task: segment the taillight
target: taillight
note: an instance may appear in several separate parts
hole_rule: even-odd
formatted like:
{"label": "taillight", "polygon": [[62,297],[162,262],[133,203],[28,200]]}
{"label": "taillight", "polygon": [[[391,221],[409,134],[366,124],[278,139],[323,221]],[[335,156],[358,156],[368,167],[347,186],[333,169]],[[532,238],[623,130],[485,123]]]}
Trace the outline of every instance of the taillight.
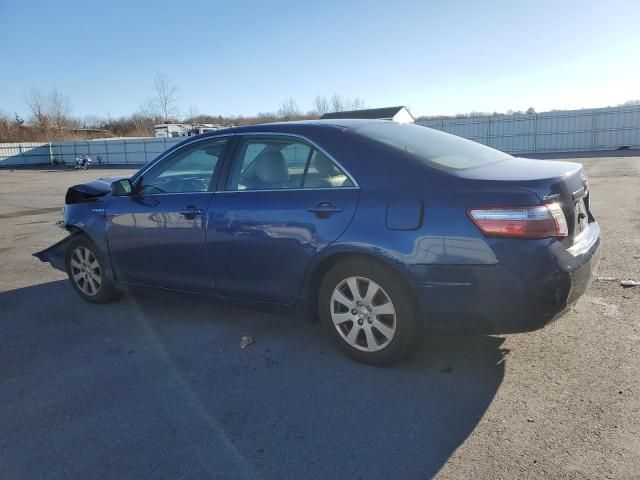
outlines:
{"label": "taillight", "polygon": [[568,236],[568,228],[564,214],[559,204],[554,203],[545,205],[526,207],[481,207],[469,209],[468,213],[470,217],[485,235],[497,237],[533,238],[564,237]]}

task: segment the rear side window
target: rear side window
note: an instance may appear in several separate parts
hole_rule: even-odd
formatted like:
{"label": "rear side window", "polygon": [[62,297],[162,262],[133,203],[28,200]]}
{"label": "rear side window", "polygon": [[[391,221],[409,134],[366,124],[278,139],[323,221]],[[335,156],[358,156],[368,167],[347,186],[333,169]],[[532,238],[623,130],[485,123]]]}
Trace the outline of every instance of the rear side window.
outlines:
{"label": "rear side window", "polygon": [[232,171],[227,184],[227,190],[264,190],[301,188],[305,167],[312,149],[304,143],[286,138],[268,138],[250,139],[244,139],[232,166]]}
{"label": "rear side window", "polygon": [[304,181],[304,188],[327,188],[350,187],[355,186],[352,180],[330,159],[320,151],[314,150],[310,160],[306,175]]}
{"label": "rear side window", "polygon": [[271,138],[267,137],[253,138],[249,137],[242,140],[233,162],[226,187],[227,191],[296,189],[305,188],[334,188],[354,186],[350,178],[327,156],[302,140],[281,136]]}
{"label": "rear side window", "polygon": [[429,163],[436,167],[442,167],[446,169],[464,169],[477,167],[514,158],[509,155],[481,144],[449,134],[413,124],[400,124],[393,122],[377,122],[353,129],[354,132],[371,139],[413,156],[424,162]]}

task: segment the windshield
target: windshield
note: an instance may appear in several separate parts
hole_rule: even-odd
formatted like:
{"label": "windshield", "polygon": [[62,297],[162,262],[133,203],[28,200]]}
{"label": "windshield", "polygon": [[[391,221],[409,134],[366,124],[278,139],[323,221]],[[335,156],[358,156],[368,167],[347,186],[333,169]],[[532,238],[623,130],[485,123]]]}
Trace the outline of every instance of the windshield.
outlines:
{"label": "windshield", "polygon": [[391,122],[378,122],[352,129],[356,133],[410,154],[422,161],[430,163],[434,166],[444,167],[450,169],[466,169],[485,165],[513,158],[509,155],[484,145],[449,134],[414,124],[402,124]]}

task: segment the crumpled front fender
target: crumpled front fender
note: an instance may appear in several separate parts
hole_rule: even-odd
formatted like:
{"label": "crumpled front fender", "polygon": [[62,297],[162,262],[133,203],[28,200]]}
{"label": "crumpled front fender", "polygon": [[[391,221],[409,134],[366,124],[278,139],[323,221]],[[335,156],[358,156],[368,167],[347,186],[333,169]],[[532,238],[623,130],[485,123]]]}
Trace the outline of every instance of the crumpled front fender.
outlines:
{"label": "crumpled front fender", "polygon": [[70,235],[60,241],[41,251],[33,254],[33,256],[59,270],[66,272],[66,254],[68,245],[78,232],[74,230],[70,230]]}

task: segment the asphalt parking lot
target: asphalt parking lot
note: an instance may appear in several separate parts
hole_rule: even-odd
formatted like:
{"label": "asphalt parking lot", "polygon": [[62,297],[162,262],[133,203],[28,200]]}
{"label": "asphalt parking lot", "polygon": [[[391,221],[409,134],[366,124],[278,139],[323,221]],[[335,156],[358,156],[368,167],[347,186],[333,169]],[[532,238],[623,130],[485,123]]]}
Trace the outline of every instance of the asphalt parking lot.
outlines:
{"label": "asphalt parking lot", "polygon": [[[623,157],[572,159],[585,163],[591,183],[592,209],[601,225],[605,242],[599,278],[570,313],[544,330],[522,335],[457,337],[429,336],[411,358],[390,369],[373,368],[351,362],[335,351],[320,326],[293,315],[258,312],[185,295],[163,294],[128,295],[113,305],[94,305],[83,302],[68,283],[65,275],[30,256],[65,235],[52,224],[59,219],[66,186],[103,175],[116,175],[127,171],[0,170],[0,479],[53,478],[195,478],[363,478],[640,478],[640,287],[623,289],[620,279],[640,279],[640,157]],[[251,335],[257,343],[247,349],[238,348],[242,335]]]}

